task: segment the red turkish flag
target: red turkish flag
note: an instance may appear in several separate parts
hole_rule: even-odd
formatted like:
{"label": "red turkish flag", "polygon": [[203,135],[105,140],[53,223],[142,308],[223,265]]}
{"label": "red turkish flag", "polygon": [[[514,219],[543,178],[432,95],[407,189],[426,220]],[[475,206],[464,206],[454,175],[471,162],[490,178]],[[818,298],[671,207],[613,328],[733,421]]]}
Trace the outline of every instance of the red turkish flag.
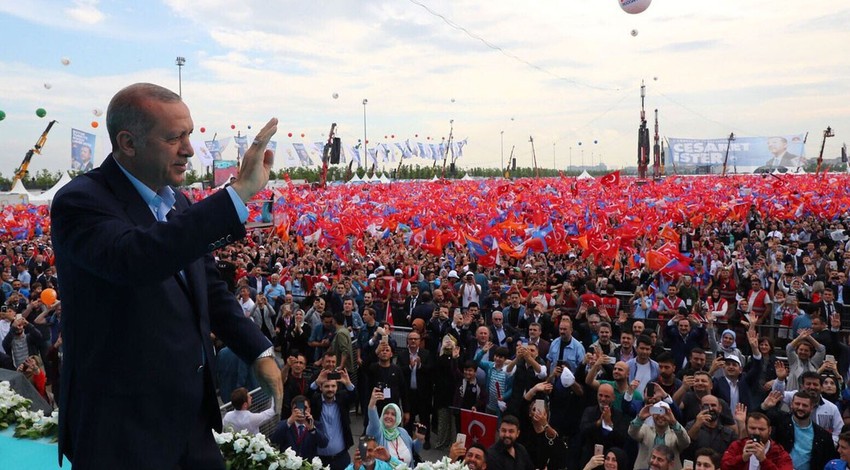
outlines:
{"label": "red turkish flag", "polygon": [[498,428],[498,416],[462,409],[461,412],[461,423],[459,431],[467,436],[466,443],[467,450],[472,443],[478,443],[487,448],[496,443]]}
{"label": "red turkish flag", "polygon": [[604,176],[600,178],[600,183],[605,186],[619,185],[620,179],[620,171],[618,170]]}

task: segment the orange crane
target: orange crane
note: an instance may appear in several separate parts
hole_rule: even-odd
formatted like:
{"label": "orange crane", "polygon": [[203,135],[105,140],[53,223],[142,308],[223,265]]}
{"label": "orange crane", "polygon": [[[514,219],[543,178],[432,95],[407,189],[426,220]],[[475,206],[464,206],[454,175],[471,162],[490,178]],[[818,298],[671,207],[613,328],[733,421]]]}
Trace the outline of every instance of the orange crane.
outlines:
{"label": "orange crane", "polygon": [[47,135],[53,126],[57,121],[55,120],[51,120],[44,132],[41,135],[34,147],[27,152],[20,167],[15,171],[15,175],[12,182],[12,188],[20,180],[27,176],[29,164],[34,154],[41,154],[41,150],[45,143],[47,138]]}

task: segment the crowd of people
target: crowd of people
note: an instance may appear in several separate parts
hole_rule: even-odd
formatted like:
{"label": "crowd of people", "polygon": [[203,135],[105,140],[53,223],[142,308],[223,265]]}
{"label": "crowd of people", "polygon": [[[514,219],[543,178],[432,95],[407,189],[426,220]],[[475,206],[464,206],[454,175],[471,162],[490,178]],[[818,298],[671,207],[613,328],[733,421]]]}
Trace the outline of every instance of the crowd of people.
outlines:
{"label": "crowd of people", "polygon": [[[269,439],[282,449],[291,447],[303,458],[319,457],[332,468],[385,468],[401,462],[414,466],[423,449],[439,449],[472,468],[679,469],[688,462],[695,468],[746,468],[821,469],[834,459],[850,462],[850,396],[845,391],[850,361],[847,331],[850,327],[850,249],[843,231],[850,219],[827,221],[810,218],[791,223],[763,219],[754,209],[743,222],[678,226],[678,251],[689,257],[692,270],[652,272],[641,258],[600,266],[577,249],[565,255],[535,254],[519,260],[507,257],[494,267],[480,267],[464,246],[447,245],[440,256],[404,243],[400,236],[364,237],[366,257],[355,251],[342,260],[334,250],[300,246],[258,229],[247,239],[216,250],[217,268],[246,315],[274,345],[284,381],[282,412],[276,419],[274,403],[267,411],[251,412],[252,372],[220,341],[216,342],[220,399],[234,407],[223,420],[230,427],[258,432],[262,423],[279,419]],[[62,357],[61,300],[49,306],[40,300],[43,289],[57,288],[62,274],[55,271],[49,237],[3,242],[0,326],[0,367],[23,372],[47,401],[54,402]],[[459,426],[461,409],[498,416],[496,443],[487,449],[476,442],[481,436]],[[363,414],[363,429],[352,429],[350,411]]]}

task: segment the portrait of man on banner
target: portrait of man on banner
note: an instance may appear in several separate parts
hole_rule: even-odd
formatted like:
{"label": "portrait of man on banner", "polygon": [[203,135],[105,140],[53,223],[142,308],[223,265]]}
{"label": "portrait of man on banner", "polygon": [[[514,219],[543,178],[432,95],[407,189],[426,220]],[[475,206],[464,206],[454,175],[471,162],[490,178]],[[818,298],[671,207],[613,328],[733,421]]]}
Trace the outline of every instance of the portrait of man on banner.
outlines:
{"label": "portrait of man on banner", "polygon": [[83,172],[89,171],[93,169],[94,162],[93,160],[96,135],[75,129],[72,129],[72,137],[71,141],[72,149],[71,155],[72,155],[71,169]]}

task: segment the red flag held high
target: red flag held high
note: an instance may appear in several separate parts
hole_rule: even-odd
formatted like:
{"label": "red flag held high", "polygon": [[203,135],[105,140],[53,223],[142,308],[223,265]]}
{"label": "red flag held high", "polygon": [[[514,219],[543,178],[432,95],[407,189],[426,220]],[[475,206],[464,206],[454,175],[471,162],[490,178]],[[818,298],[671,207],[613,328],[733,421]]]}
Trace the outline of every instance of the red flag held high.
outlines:
{"label": "red flag held high", "polygon": [[487,448],[495,444],[498,430],[498,420],[497,416],[463,409],[461,411],[461,423],[459,432],[467,435],[466,444],[467,448],[474,443],[478,443]]}
{"label": "red flag held high", "polygon": [[614,186],[619,184],[620,180],[620,171],[618,170],[604,176],[600,178],[600,183],[605,186]]}

